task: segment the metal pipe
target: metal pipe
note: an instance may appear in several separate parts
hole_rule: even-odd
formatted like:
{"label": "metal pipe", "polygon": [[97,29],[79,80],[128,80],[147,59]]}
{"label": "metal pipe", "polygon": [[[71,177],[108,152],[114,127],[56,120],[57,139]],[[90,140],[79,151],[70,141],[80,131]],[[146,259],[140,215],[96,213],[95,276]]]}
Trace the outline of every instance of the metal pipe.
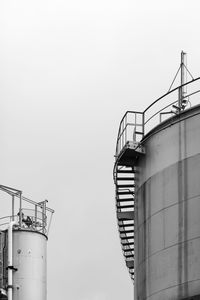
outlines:
{"label": "metal pipe", "polygon": [[184,89],[183,85],[185,82],[185,78],[184,74],[185,76],[184,69],[184,60],[185,54],[182,50],[181,55],[181,62],[180,66],[181,72],[181,85],[179,91],[179,103],[178,105],[179,109],[179,113],[182,108],[182,102],[184,95]]}
{"label": "metal pipe", "polygon": [[43,201],[42,212],[42,221],[43,227],[42,228],[42,232],[45,233],[45,201]]}
{"label": "metal pipe", "polygon": [[144,137],[145,133],[145,113],[143,113],[142,116],[142,128],[143,136],[141,137]]}
{"label": "metal pipe", "polygon": [[12,195],[12,221],[14,221],[14,195]]}
{"label": "metal pipe", "polygon": [[8,230],[8,289],[7,293],[8,297],[8,300],[12,300],[13,298],[13,226],[18,223],[16,221],[12,221],[9,223]]}

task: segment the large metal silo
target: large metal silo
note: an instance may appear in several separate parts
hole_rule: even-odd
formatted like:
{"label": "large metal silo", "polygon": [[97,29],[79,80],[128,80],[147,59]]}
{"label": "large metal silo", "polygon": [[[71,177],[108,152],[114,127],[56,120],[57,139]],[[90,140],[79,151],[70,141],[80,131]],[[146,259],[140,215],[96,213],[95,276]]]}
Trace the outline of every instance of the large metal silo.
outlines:
{"label": "large metal silo", "polygon": [[200,105],[193,105],[192,96],[196,97],[194,103],[200,102],[198,98],[199,91],[197,84],[200,78],[191,80],[172,90],[154,102],[143,112],[130,111],[125,114],[120,124],[117,142],[115,167],[114,168],[114,177],[116,188],[116,206],[119,232],[123,251],[128,269],[134,282],[135,300],[159,300],[200,299]]}
{"label": "large metal silo", "polygon": [[200,105],[178,115],[154,128],[145,138],[143,143],[146,153],[138,162],[137,193],[137,199],[135,202],[135,273],[137,274],[135,283],[136,299],[140,300],[145,299],[159,300],[170,299],[184,299],[190,296],[200,295]]}

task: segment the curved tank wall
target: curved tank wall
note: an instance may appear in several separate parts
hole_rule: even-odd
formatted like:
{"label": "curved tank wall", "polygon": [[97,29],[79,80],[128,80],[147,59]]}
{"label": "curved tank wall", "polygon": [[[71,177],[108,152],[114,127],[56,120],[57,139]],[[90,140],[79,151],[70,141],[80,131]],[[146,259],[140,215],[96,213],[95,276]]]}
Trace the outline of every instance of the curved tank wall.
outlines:
{"label": "curved tank wall", "polygon": [[154,128],[144,139],[143,145],[147,154],[141,158],[138,164],[137,181],[137,191],[135,209],[135,300],[161,300],[192,299],[191,296],[200,295],[200,106],[197,106],[176,116]]}
{"label": "curved tank wall", "polygon": [[13,233],[13,263],[14,267],[18,269],[16,272],[13,272],[13,300],[46,300],[46,261],[46,250],[47,240],[46,236],[37,232],[32,231],[14,230]]}

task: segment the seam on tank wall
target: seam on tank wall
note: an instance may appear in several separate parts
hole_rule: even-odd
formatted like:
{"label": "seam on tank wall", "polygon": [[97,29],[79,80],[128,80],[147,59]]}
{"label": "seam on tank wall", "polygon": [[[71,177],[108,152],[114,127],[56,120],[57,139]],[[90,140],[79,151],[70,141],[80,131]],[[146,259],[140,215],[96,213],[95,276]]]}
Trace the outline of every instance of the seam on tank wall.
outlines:
{"label": "seam on tank wall", "polygon": [[139,268],[141,264],[143,264],[146,260],[159,253],[159,252],[163,252],[163,251],[178,245],[182,244],[187,243],[194,240],[200,239],[200,234],[199,236],[189,239],[188,240],[177,243],[174,243],[173,245],[166,247],[163,248],[155,252],[150,255],[145,257],[145,259],[140,262],[135,269],[135,271]]}
{"label": "seam on tank wall", "polygon": [[178,286],[183,285],[186,283],[190,283],[198,281],[200,281],[200,278],[197,279],[189,281],[186,281],[179,284],[173,285],[164,289],[158,291],[154,293],[153,293],[146,298],[147,299],[148,299],[156,294],[157,294],[165,290],[167,290]]}
{"label": "seam on tank wall", "polygon": [[147,179],[143,182],[142,183],[141,185],[138,185],[137,190],[138,191],[144,184],[148,182],[148,180],[149,180],[153,177],[161,173],[165,170],[169,168],[174,165],[175,165],[180,162],[189,159],[198,155],[200,155],[200,151],[199,153],[197,153],[193,155],[188,156],[185,158],[181,160],[177,160],[177,161],[171,164],[170,164],[166,167],[156,173],[153,174]]}
{"label": "seam on tank wall", "polygon": [[178,201],[180,202],[175,202],[175,203],[165,207],[152,214],[152,215],[145,219],[145,221],[140,224],[136,229],[136,226],[134,231],[137,232],[140,228],[143,225],[153,217],[158,214],[165,210],[174,206],[178,204],[179,203],[183,203],[190,200],[195,199],[199,197],[200,197],[200,193],[199,195],[196,195],[192,197],[188,198],[184,200]]}
{"label": "seam on tank wall", "polygon": [[143,225],[153,217],[158,214],[165,210],[174,206],[178,204],[179,203],[183,203],[190,200],[195,199],[199,197],[200,197],[200,193],[199,195],[196,195],[192,197],[188,198],[187,199],[176,202],[175,203],[165,207],[152,214],[152,215],[145,219],[145,221],[140,224],[136,229],[136,226],[134,231],[137,232],[140,228]]}
{"label": "seam on tank wall", "polygon": [[[169,208],[177,204],[178,203],[186,201],[191,199],[196,198],[199,196],[200,196],[200,194],[198,195],[196,195],[181,201],[173,203],[173,204],[166,206],[166,207],[159,210],[154,213],[138,226],[137,229],[135,227],[135,231],[136,233],[138,229],[147,221],[153,216],[165,209]],[[177,161],[176,163],[172,164],[165,168],[161,171],[160,171],[153,175],[144,182],[139,188],[139,189],[143,186],[154,176],[160,175],[158,174],[161,173],[165,170],[178,163]],[[188,157],[182,160],[182,161],[187,160],[191,158],[196,157],[198,154],[200,157],[200,153],[190,156],[188,156]],[[136,203],[137,201],[137,196],[136,198]]]}

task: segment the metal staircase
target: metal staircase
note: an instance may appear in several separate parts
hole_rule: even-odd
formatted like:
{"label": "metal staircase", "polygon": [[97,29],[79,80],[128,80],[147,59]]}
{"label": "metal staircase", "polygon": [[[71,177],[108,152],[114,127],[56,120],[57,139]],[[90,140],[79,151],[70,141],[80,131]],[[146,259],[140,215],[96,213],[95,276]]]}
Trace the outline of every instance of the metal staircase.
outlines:
{"label": "metal staircase", "polygon": [[[136,177],[137,169],[136,171],[137,161],[140,156],[144,154],[144,150],[140,143],[143,136],[143,119],[137,117],[138,112],[127,112],[121,121],[118,136],[116,150],[114,170],[114,181],[116,189],[115,197],[116,201],[116,207],[118,226],[119,234],[121,242],[122,249],[126,264],[132,279],[134,282],[134,205],[135,199]],[[129,121],[130,117],[130,113],[133,119],[133,123]],[[138,118],[141,122],[136,122]]]}
{"label": "metal staircase", "polygon": [[[121,241],[122,249],[125,258],[126,264],[128,268],[131,275],[132,279],[134,278],[134,186],[135,188],[134,181],[134,170],[132,167],[120,166],[118,164],[116,171],[116,204],[118,224],[119,233]],[[121,184],[122,181],[125,184]]]}
{"label": "metal staircase", "polygon": [[[194,99],[194,103],[191,102],[191,98],[200,92],[200,88],[196,84],[200,82],[200,77],[195,78],[185,83],[182,77],[180,86],[172,89],[173,81],[168,92],[158,98],[147,107],[143,112],[133,111],[127,111],[120,122],[116,145],[115,160],[113,175],[115,186],[115,194],[118,229],[125,261],[132,278],[134,281],[134,209],[137,193],[138,164],[140,157],[144,155],[145,151],[142,145],[147,134],[160,123],[164,122],[183,111],[188,103],[192,106],[196,104],[195,96]],[[179,70],[184,67],[183,59],[182,61]],[[163,104],[160,102],[164,100]]]}

